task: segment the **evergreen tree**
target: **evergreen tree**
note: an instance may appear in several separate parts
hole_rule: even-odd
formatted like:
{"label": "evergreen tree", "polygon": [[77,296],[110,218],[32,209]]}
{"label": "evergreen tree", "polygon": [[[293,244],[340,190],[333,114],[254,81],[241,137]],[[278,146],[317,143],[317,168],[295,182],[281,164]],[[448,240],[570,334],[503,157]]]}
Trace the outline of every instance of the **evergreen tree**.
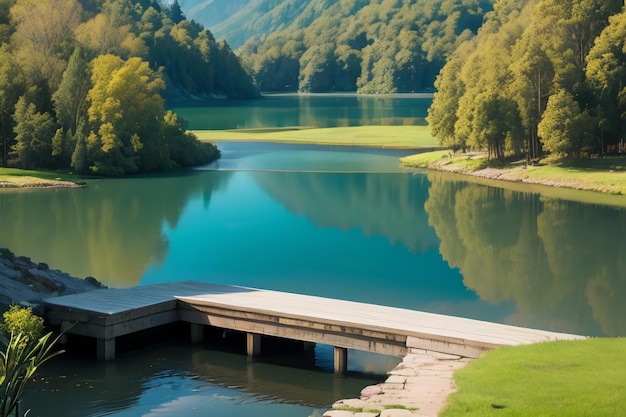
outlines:
{"label": "evergreen tree", "polygon": [[28,96],[21,96],[16,104],[14,116],[15,124],[14,130],[16,143],[12,147],[11,155],[13,159],[13,163],[22,168],[28,169],[36,167],[41,167],[50,166],[51,142],[55,129],[53,118],[49,113],[41,113],[36,110],[35,104],[29,101]]}

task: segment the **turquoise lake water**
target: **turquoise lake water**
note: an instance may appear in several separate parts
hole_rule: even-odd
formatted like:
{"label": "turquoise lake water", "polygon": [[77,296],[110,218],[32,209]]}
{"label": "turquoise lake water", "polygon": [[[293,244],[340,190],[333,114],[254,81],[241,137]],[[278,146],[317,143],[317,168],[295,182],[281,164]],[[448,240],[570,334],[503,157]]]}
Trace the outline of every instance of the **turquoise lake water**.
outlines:
{"label": "turquoise lake water", "polygon": [[[94,276],[111,286],[122,287],[189,279],[326,296],[587,335],[626,336],[626,308],[621,298],[626,288],[625,240],[626,212],[617,196],[615,205],[594,203],[595,195],[571,193],[563,196],[477,184],[449,174],[406,171],[397,163],[402,151],[266,144],[222,143],[223,158],[214,166],[168,175],[91,182],[85,190],[0,191],[0,245],[77,276]],[[112,364],[97,364],[86,358],[61,359],[50,366],[28,394],[32,404],[56,404],[62,414],[47,406],[35,405],[30,416],[214,415],[219,416],[317,416],[337,398],[357,395],[361,388],[382,378],[394,361],[351,352],[350,377],[339,383],[332,377],[332,348],[318,345],[314,357],[296,355],[251,365],[242,353],[193,348],[175,343],[130,351]],[[191,120],[190,129],[205,128],[205,120],[228,120],[228,126],[257,127],[257,119],[269,124],[267,111],[242,102],[210,107]],[[389,99],[345,97],[335,109],[336,118],[327,125],[346,125],[348,119],[376,125],[385,117]],[[327,98],[273,98],[266,107],[292,116],[276,119],[274,125],[312,124],[328,105]],[[422,98],[405,98],[400,108],[422,107]],[[299,388],[299,383],[315,378],[315,389]],[[411,118],[399,110],[398,122]],[[415,118],[426,117],[423,108]]]}

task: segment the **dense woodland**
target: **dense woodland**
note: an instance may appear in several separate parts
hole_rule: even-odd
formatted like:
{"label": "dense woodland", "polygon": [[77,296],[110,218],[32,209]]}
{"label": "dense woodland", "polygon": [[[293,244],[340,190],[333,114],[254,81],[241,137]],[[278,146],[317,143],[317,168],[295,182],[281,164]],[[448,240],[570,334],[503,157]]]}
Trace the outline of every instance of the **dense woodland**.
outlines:
{"label": "dense woodland", "polygon": [[435,85],[437,89],[428,120],[434,134],[446,145],[459,149],[487,149],[491,158],[503,158],[510,155],[526,155],[530,162],[546,153],[559,157],[580,157],[622,150],[626,129],[626,16],[623,0],[497,0],[493,12],[488,13],[478,35],[462,43],[450,57],[441,72]]}
{"label": "dense woodland", "polygon": [[202,144],[185,131],[185,123],[164,107],[164,97],[171,99],[205,98],[218,96],[249,97],[259,93],[226,42],[216,42],[211,33],[195,22],[186,20],[177,2],[165,7],[155,0],[0,0],[0,164],[6,166],[66,169],[103,175],[119,175],[127,173],[164,170],[202,163],[214,159],[219,154],[213,145]]}
{"label": "dense woodland", "polygon": [[[291,91],[314,92],[351,91],[363,93],[385,93],[423,91],[433,91],[433,83],[446,59],[461,42],[473,37],[483,21],[483,15],[492,8],[492,0],[312,0],[307,2],[285,1],[261,17],[271,16],[283,26],[266,36],[261,34],[248,40],[237,52],[246,67],[253,75],[261,91]],[[267,0],[266,6],[271,8],[271,1]]]}

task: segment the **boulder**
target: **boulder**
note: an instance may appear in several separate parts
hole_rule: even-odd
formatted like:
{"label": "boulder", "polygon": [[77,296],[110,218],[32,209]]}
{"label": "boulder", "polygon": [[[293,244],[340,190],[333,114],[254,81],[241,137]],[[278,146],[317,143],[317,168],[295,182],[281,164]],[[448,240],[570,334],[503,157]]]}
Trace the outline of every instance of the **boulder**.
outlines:
{"label": "boulder", "polygon": [[11,304],[18,304],[30,307],[37,313],[43,313],[43,299],[54,296],[78,293],[104,287],[104,285],[92,277],[82,279],[57,270],[53,270],[45,263],[34,263],[30,258],[22,256],[16,257],[8,249],[0,248],[0,311],[6,311]]}

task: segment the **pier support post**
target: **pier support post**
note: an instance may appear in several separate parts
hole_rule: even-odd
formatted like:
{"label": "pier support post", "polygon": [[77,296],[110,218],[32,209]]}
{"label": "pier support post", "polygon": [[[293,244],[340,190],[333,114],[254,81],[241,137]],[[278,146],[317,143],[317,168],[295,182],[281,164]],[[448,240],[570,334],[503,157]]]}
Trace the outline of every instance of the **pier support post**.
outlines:
{"label": "pier support post", "polygon": [[248,358],[255,358],[260,356],[261,348],[261,334],[247,333],[247,352]]}
{"label": "pier support post", "polygon": [[115,338],[106,339],[98,338],[97,341],[97,359],[100,361],[107,361],[115,359]]}
{"label": "pier support post", "polygon": [[347,371],[347,357],[348,349],[335,346],[334,349],[334,371],[336,375],[344,375]]}
{"label": "pier support post", "polygon": [[198,343],[203,341],[204,339],[204,326],[200,324],[192,323],[191,324],[191,342],[194,343]]}

